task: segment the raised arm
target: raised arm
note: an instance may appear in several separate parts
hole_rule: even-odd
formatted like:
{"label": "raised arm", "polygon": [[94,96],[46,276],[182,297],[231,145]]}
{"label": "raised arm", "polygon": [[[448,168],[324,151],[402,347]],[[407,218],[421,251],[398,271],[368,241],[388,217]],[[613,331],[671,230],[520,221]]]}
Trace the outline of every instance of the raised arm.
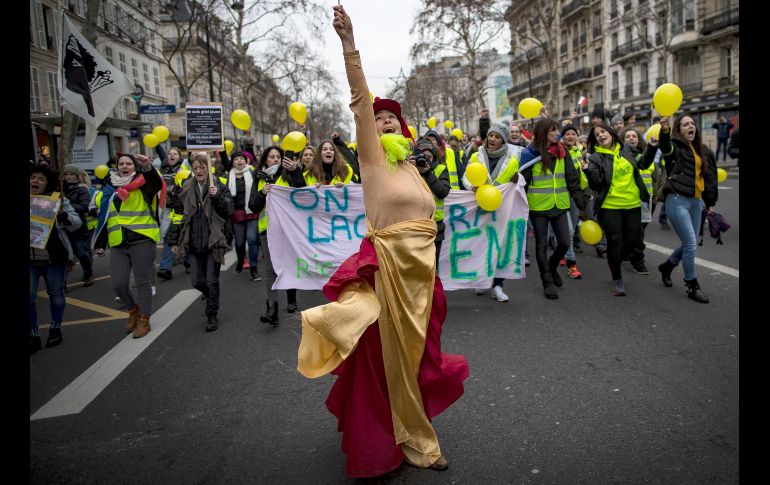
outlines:
{"label": "raised arm", "polygon": [[347,76],[351,92],[351,100],[350,107],[354,115],[356,126],[356,138],[359,163],[364,164],[374,163],[378,159],[377,155],[381,148],[381,144],[377,135],[374,120],[374,114],[371,102],[369,98],[369,89],[362,68],[360,56],[355,46],[353,30],[351,20],[342,6],[333,6],[334,14],[333,26],[341,40]]}

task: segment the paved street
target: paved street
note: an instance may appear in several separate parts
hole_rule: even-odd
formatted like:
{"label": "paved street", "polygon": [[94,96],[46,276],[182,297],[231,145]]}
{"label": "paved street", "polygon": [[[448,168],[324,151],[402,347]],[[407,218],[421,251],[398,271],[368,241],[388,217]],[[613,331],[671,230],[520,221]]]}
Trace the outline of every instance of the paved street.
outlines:
{"label": "paved street", "polygon": [[[596,257],[590,245],[577,257],[584,279],[566,281],[556,301],[545,300],[534,263],[523,281],[506,281],[505,290],[512,299],[504,304],[468,291],[448,293],[449,315],[442,334],[443,352],[465,354],[471,369],[463,397],[433,422],[450,467],[445,473],[405,466],[372,483],[509,483],[578,484],[623,483],[677,484],[738,482],[738,410],[739,178],[733,173],[720,187],[720,201],[716,208],[732,226],[719,247],[705,230],[704,245],[698,248],[698,277],[712,303],[700,305],[686,298],[681,266],[674,271],[674,288],[664,288],[656,268],[667,256],[652,247],[674,249],[679,242],[673,231],[661,231],[656,214],[646,233],[648,277],[633,273],[629,264],[623,265],[628,297],[613,298],[607,261]],[[93,288],[79,287],[80,267],[71,276],[65,320],[63,344],[30,357],[30,417],[47,405],[51,413],[69,404],[63,401],[49,402],[113,349],[136,348],[155,333],[155,339],[78,413],[30,420],[30,483],[355,483],[346,477],[336,420],[323,405],[334,378],[306,379],[295,370],[301,323],[285,313],[285,294],[281,295],[281,324],[276,329],[258,321],[264,309],[264,282],[254,283],[231,267],[221,275],[222,296],[219,331],[204,333],[203,307],[181,265],[174,268],[174,280],[158,282],[154,310],[177,316],[162,333],[155,325],[147,338],[135,341],[123,333],[125,320],[111,290],[107,257],[98,260]],[[301,309],[326,302],[320,292],[298,292]],[[41,324],[48,321],[47,299],[38,298]],[[89,390],[83,386],[68,399]]]}

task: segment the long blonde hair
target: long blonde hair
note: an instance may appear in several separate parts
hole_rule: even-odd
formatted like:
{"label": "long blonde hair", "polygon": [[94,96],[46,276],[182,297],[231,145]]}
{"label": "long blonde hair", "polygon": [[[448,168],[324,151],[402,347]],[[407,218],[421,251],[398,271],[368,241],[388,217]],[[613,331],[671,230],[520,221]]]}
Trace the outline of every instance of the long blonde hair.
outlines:
{"label": "long blonde hair", "polygon": [[334,150],[334,158],[332,164],[332,178],[336,177],[343,181],[344,181],[348,174],[348,165],[332,141],[327,139],[322,141],[315,153],[315,155],[311,164],[307,169],[308,173],[315,177],[316,180],[320,182],[325,182],[325,173],[323,167],[323,160],[321,154],[323,148],[326,143],[330,144]]}

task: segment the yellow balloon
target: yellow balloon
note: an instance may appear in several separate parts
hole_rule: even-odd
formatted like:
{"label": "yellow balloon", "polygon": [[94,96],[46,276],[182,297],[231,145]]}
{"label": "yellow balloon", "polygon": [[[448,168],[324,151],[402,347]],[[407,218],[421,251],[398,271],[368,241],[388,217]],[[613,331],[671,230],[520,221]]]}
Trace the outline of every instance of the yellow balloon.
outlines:
{"label": "yellow balloon", "polygon": [[166,141],[169,137],[170,132],[167,127],[162,125],[158,125],[153,129],[152,134],[156,136],[160,142]]}
{"label": "yellow balloon", "polygon": [[190,175],[191,171],[188,170],[183,168],[184,169],[181,169],[175,174],[174,179],[175,184],[181,187],[183,181],[187,179]]}
{"label": "yellow balloon", "polygon": [[683,98],[683,94],[681,90],[676,84],[670,83],[665,83],[658,87],[654,93],[653,102],[656,111],[662,116],[671,116],[678,110],[682,103]]}
{"label": "yellow balloon", "polygon": [[466,170],[466,174],[469,181],[474,187],[479,187],[487,182],[488,178],[488,170],[483,164],[478,162],[475,162],[468,165]]}
{"label": "yellow balloon", "polygon": [[426,125],[431,129],[435,128],[435,127],[437,123],[437,119],[434,117],[432,117],[427,120]]}
{"label": "yellow balloon", "polygon": [[521,100],[518,106],[518,110],[521,115],[525,118],[530,119],[536,117],[540,112],[543,106],[542,102],[534,98],[526,98]]}
{"label": "yellow balloon", "polygon": [[230,140],[225,140],[224,145],[226,153],[228,156],[232,153],[234,146],[233,142]]}
{"label": "yellow balloon", "polygon": [[94,175],[98,178],[100,179],[104,179],[109,173],[109,168],[105,165],[102,164],[95,167],[94,171]]}
{"label": "yellow balloon", "polygon": [[251,122],[249,114],[245,111],[240,109],[232,112],[231,117],[231,121],[234,126],[239,129],[245,131],[249,130]]}
{"label": "yellow balloon", "polygon": [[718,168],[717,170],[718,178],[718,182],[723,182],[727,180],[728,176],[727,172],[726,170],[722,168]]}
{"label": "yellow balloon", "polygon": [[279,135],[275,134],[271,136],[273,143],[278,143],[280,139]]}
{"label": "yellow balloon", "polygon": [[600,241],[602,237],[602,231],[599,225],[595,221],[589,220],[581,223],[579,231],[582,238],[587,244],[594,245]]}
{"label": "yellow balloon", "polygon": [[485,184],[478,188],[476,192],[476,199],[480,207],[486,211],[491,212],[496,210],[501,204],[502,200],[502,196],[498,188],[490,184]]}
{"label": "yellow balloon", "polygon": [[644,136],[646,141],[650,142],[651,138],[654,137],[658,140],[660,132],[661,127],[659,123],[656,123],[651,126],[647,131]]}
{"label": "yellow balloon", "polygon": [[306,136],[302,133],[297,131],[293,131],[286,135],[281,143],[281,148],[284,150],[289,150],[293,151],[297,153],[301,152],[305,147],[307,143]]}
{"label": "yellow balloon", "polygon": [[461,129],[457,128],[454,128],[450,133],[450,135],[455,136],[458,140],[462,139],[463,133]]}
{"label": "yellow balloon", "polygon": [[293,102],[289,107],[289,113],[290,117],[300,125],[304,125],[307,117],[307,112],[306,107],[303,103],[299,102]]}
{"label": "yellow balloon", "polygon": [[454,126],[454,125],[453,121],[449,120],[446,120],[444,123],[445,128],[451,130]]}
{"label": "yellow balloon", "polygon": [[416,139],[417,135],[416,127],[409,125],[408,128],[411,135],[413,139]]}
{"label": "yellow balloon", "polygon": [[154,136],[156,135],[149,133],[151,134],[146,134],[143,138],[143,142],[146,147],[152,148],[156,147],[160,142],[157,136]]}

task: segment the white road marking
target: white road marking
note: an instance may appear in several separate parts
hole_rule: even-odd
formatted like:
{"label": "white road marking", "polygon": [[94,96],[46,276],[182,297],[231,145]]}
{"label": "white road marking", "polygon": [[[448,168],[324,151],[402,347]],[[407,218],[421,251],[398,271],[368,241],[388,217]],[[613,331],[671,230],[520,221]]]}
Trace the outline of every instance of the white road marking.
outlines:
{"label": "white road marking", "polygon": [[718,186],[718,189],[727,190],[733,189],[733,187],[723,186]]}
{"label": "white road marking", "polygon": [[225,254],[225,261],[223,265],[221,267],[220,271],[226,271],[236,262],[237,258],[236,254],[234,250],[231,250]]}
{"label": "white road marking", "polygon": [[190,289],[181,291],[151,316],[151,331],[144,337],[140,339],[134,339],[131,335],[127,335],[123,340],[30,417],[30,420],[35,420],[79,413],[92,401],[132,362],[145,350],[194,302],[198,300],[200,294],[199,290]]}
{"label": "white road marking", "polygon": [[[734,277],[739,279],[739,270],[735,269],[716,263],[696,257],[695,262],[696,264]],[[670,255],[674,250],[669,248],[645,241],[646,248],[668,255]]]}

